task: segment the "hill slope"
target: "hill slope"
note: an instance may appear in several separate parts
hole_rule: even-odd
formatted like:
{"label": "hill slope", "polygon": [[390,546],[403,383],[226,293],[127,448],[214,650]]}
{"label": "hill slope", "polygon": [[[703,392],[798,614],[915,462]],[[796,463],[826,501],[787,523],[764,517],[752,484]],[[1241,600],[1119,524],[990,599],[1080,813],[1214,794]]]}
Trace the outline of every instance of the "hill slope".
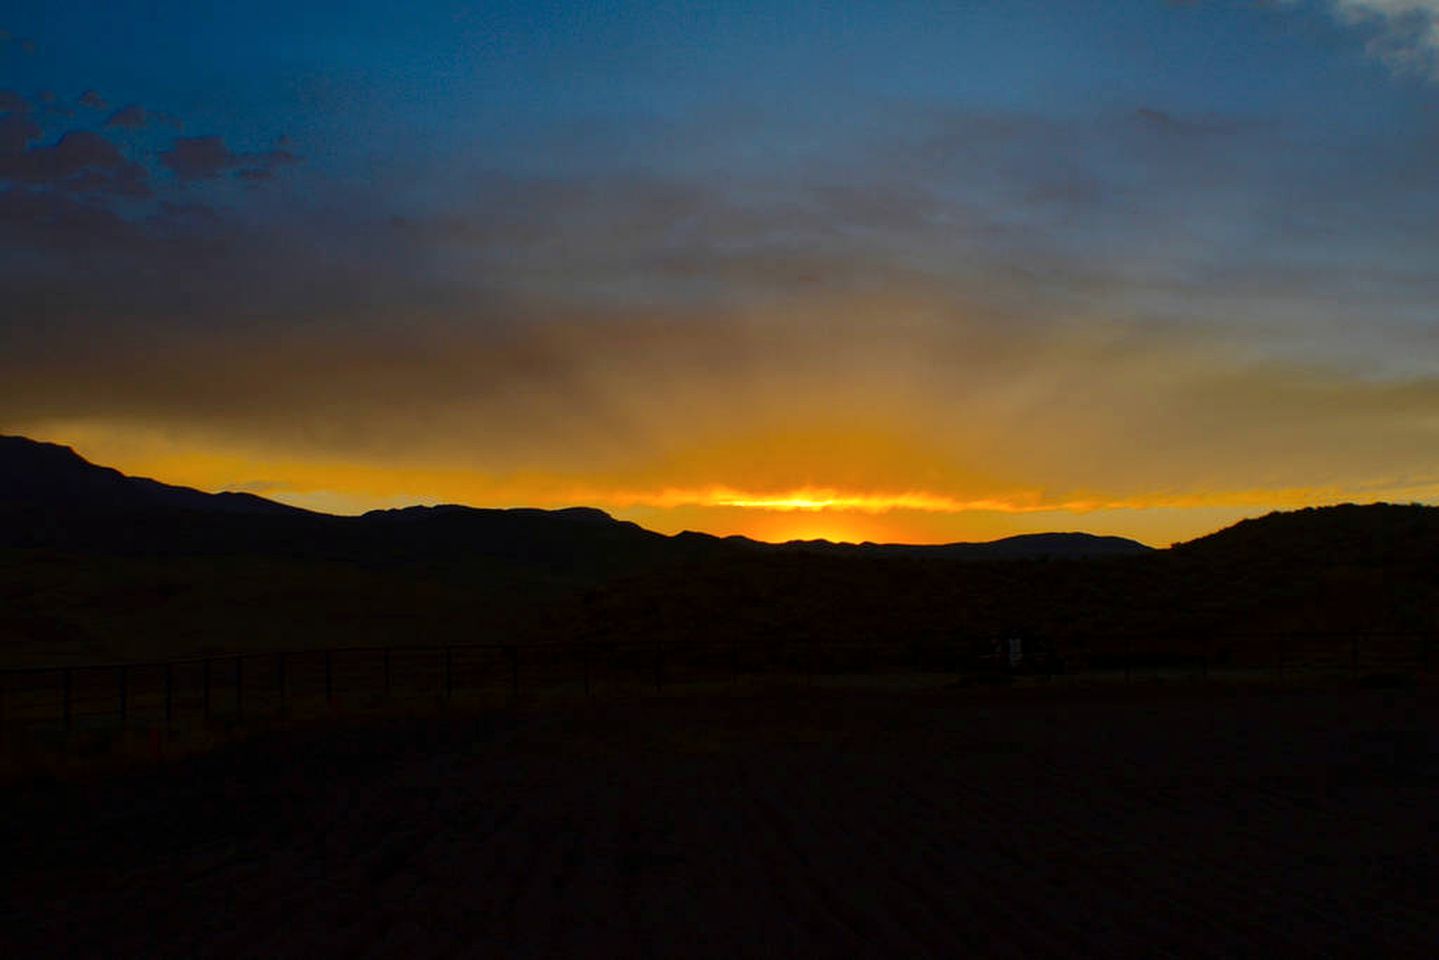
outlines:
{"label": "hill slope", "polygon": [[1403,505],[1380,503],[1365,505],[1346,504],[1273,513],[1258,518],[1246,519],[1232,526],[1173,548],[1174,554],[1201,560],[1237,562],[1281,562],[1289,564],[1373,564],[1439,563],[1439,508],[1418,504]]}
{"label": "hill slope", "polygon": [[124,475],[116,470],[91,464],[68,447],[11,436],[0,436],[0,508],[12,511],[60,509],[92,515],[107,512],[179,510],[258,515],[300,515],[308,512],[246,493],[207,494],[197,490]]}
{"label": "hill slope", "polygon": [[15,437],[0,437],[0,546],[44,546],[139,553],[274,553],[286,556],[348,557],[372,562],[488,558],[552,565],[565,570],[615,571],[656,562],[764,551],[976,560],[1107,556],[1146,553],[1150,548],[1131,540],[1078,533],[1025,535],[992,542],[918,546],[894,544],[840,544],[818,541],[766,544],[740,537],[719,538],[698,533],[666,537],[593,508],[541,509],[480,509],[453,505],[372,511],[356,518],[314,513],[241,492],[212,494],[122,474],[90,463],[67,447]]}

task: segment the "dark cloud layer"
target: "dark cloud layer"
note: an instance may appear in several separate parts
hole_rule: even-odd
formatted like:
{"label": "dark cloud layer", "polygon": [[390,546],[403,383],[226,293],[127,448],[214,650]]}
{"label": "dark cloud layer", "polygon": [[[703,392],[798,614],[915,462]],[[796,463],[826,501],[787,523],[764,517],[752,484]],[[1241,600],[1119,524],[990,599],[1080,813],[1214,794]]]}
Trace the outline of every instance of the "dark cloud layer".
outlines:
{"label": "dark cloud layer", "polygon": [[[299,206],[245,226],[243,241],[226,219],[189,225],[191,246],[212,252],[203,280],[160,312],[229,316],[236,290],[249,290],[250,313],[286,322],[407,324],[417,305],[461,323],[485,313],[497,292],[520,300],[687,313],[875,290],[917,291],[964,308],[1041,326],[1060,316],[1099,315],[1131,323],[1245,325],[1254,345],[1291,338],[1300,324],[1321,332],[1315,348],[1341,352],[1358,336],[1408,336],[1404,325],[1434,296],[1435,275],[1422,267],[1439,257],[1439,182],[1415,163],[1427,144],[1419,134],[1379,155],[1344,157],[1341,143],[1316,163],[1313,147],[1275,124],[1146,108],[1078,122],[999,113],[915,113],[885,120],[863,150],[820,158],[798,171],[717,179],[646,172],[559,176],[474,171],[459,161],[443,174],[451,197],[444,210],[404,207],[405,193],[355,194],[328,205]],[[288,147],[247,153],[208,135],[180,139],[154,159],[181,186],[264,180],[297,160]],[[88,300],[154,304],[164,291],[136,277],[174,273],[176,248],[155,239],[156,224],[126,216],[130,237],[112,249],[113,273],[97,258]],[[16,113],[0,135],[46,156],[7,161],[59,177],[60,171],[101,193],[118,151],[101,138],[36,148],[32,123]],[[1362,157],[1372,175],[1355,182],[1346,171]]]}
{"label": "dark cloud layer", "polygon": [[116,145],[97,133],[81,130],[64,133],[53,145],[29,147],[21,151],[0,155],[0,180],[73,192],[131,197],[148,197],[151,193],[146,168],[124,156]]}
{"label": "dark cloud layer", "polygon": [[41,136],[42,129],[27,112],[17,110],[0,114],[0,157],[13,157],[23,154],[28,148],[30,143]]}
{"label": "dark cloud layer", "polygon": [[99,133],[83,129],[64,131],[51,144],[37,143],[43,137],[43,128],[34,106],[15,93],[0,94],[0,182],[30,189],[48,189],[72,193],[129,197],[149,196],[148,173],[143,166],[125,157],[118,147]]}
{"label": "dark cloud layer", "polygon": [[148,123],[147,113],[142,107],[133,104],[116,110],[107,120],[105,126],[114,128],[135,129],[144,129]]}
{"label": "dark cloud layer", "polygon": [[160,162],[182,182],[213,179],[227,172],[247,181],[262,181],[272,179],[275,169],[299,162],[299,157],[288,150],[282,149],[250,153],[233,152],[219,136],[202,136],[177,139],[171,149],[160,154]]}
{"label": "dark cloud layer", "polygon": [[[0,279],[5,282],[10,308],[49,311],[48,301],[90,304],[94,316],[94,304],[134,302],[123,288],[154,286],[154,277],[193,267],[224,247],[232,229],[210,205],[192,198],[182,203],[166,198],[171,188],[155,180],[156,168],[170,171],[182,185],[230,173],[249,182],[272,179],[277,169],[299,163],[298,155],[283,149],[249,153],[231,150],[220,137],[181,138],[168,150],[131,152],[101,131],[144,129],[152,117],[141,105],[124,106],[106,118],[101,130],[71,127],[46,136],[45,97],[30,100],[10,91],[0,91],[0,233],[6,238],[12,255],[0,258]],[[108,108],[100,95],[88,90],[80,102],[95,111]],[[78,255],[86,263],[82,275],[72,274]],[[229,287],[221,282],[209,295]],[[200,291],[191,287],[186,296],[195,297]],[[191,303],[201,308],[204,295]]]}

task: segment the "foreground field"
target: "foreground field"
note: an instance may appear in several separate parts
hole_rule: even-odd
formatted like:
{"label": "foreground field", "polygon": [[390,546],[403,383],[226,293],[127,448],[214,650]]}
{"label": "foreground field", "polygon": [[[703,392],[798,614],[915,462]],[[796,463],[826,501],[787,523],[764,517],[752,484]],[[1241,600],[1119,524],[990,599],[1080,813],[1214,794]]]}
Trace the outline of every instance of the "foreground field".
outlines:
{"label": "foreground field", "polygon": [[1016,690],[794,690],[751,696],[695,696],[513,711],[457,719],[292,732],[253,741],[171,767],[92,783],[16,788],[0,810],[9,881],[0,918],[0,949],[8,955],[203,956],[877,956],[1246,955],[1429,956],[1439,937],[1433,845],[1439,825],[1439,707],[1425,690],[1335,692],[1114,687]]}

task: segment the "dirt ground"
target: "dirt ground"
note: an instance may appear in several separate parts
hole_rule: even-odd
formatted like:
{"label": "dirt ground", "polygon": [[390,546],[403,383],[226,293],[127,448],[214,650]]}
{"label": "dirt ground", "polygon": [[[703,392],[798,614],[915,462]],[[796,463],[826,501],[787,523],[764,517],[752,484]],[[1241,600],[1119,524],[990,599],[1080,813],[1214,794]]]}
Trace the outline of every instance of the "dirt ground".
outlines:
{"label": "dirt ground", "polygon": [[374,956],[654,957],[1433,956],[1439,940],[1439,702],[1426,690],[1108,689],[793,690],[761,694],[678,696],[269,735],[173,766],[93,782],[11,788],[0,811],[6,880],[0,904],[0,952],[7,956],[211,957]]}

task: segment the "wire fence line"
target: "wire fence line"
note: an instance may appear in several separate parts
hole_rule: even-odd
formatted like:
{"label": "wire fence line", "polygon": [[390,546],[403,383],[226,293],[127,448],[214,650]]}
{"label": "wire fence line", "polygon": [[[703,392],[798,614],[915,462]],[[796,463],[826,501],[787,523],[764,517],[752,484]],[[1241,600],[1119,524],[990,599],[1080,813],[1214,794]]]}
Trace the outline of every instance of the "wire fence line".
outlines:
{"label": "wire fence line", "polygon": [[641,692],[665,693],[758,679],[814,680],[818,677],[914,673],[949,674],[979,682],[1002,682],[1018,675],[1117,680],[1330,677],[1393,679],[1433,672],[1436,637],[1433,633],[1331,632],[1192,636],[1160,644],[1148,635],[1070,637],[1059,649],[1036,640],[953,639],[904,642],[837,642],[820,639],[733,639],[713,641],[606,641],[363,646],[204,655],[152,660],[0,669],[0,731],[140,728],[170,730],[183,725],[364,710],[388,704],[501,703],[527,693],[567,691],[588,697]]}

